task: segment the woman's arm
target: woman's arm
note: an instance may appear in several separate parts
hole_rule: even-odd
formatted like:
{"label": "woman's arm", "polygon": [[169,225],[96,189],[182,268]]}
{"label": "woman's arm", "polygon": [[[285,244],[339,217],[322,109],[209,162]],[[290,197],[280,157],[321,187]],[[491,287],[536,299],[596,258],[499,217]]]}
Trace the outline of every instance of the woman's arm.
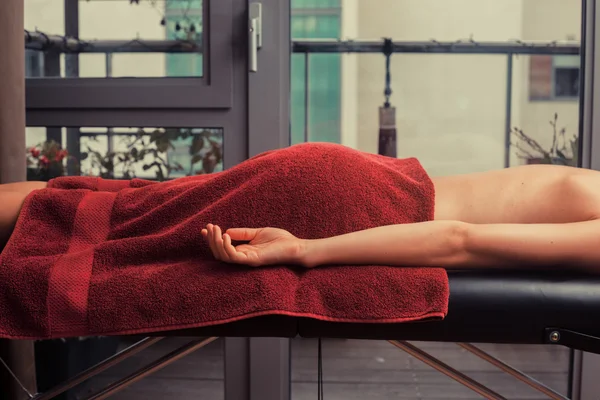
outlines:
{"label": "woman's arm", "polygon": [[443,267],[449,269],[459,269],[520,266],[519,264],[530,266],[549,267],[565,264],[570,267],[581,267],[600,271],[600,219],[581,222],[560,224],[469,224],[456,221],[431,221],[419,223],[383,226],[329,238],[303,241],[301,264],[310,267],[328,264],[369,264],[423,267]]}
{"label": "woman's arm", "polygon": [[[202,232],[216,258],[226,262],[259,266],[278,264],[299,264],[309,268],[332,264],[345,265],[392,265],[410,267],[440,267],[452,269],[519,267],[523,266],[549,268],[562,265],[572,268],[579,268],[600,272],[600,219],[580,222],[548,224],[472,224],[455,221],[431,221],[419,223],[391,225],[373,228],[332,237],[312,240],[298,238],[283,230],[274,228],[232,228],[223,234],[218,226],[210,224]],[[244,241],[249,243],[234,246],[231,240]]]}

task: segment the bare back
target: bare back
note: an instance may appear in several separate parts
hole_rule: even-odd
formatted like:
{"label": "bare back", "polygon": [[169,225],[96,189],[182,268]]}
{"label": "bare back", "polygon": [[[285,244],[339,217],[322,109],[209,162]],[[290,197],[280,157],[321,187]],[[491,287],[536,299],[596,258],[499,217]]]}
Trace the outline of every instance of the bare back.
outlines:
{"label": "bare back", "polygon": [[435,219],[444,220],[456,220],[472,223],[562,223],[583,221],[600,217],[600,172],[591,170],[551,165],[529,165],[479,173],[433,178],[436,191],[436,204]]}

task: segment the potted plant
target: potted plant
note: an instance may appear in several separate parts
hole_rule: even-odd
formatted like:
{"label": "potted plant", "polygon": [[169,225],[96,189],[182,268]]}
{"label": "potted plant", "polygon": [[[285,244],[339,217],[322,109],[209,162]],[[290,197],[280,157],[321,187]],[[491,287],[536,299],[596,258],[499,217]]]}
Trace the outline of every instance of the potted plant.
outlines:
{"label": "potted plant", "polygon": [[565,127],[558,129],[557,124],[558,115],[555,112],[554,119],[549,122],[553,130],[553,135],[552,144],[549,150],[544,149],[537,141],[523,132],[523,130],[516,127],[512,129],[511,133],[517,138],[517,142],[513,144],[519,152],[517,156],[522,159],[528,164],[552,164],[578,167],[579,142],[579,138],[577,134],[567,137],[566,131]]}
{"label": "potted plant", "polygon": [[[136,171],[142,170],[148,173],[154,173],[156,181],[163,181],[178,177],[212,173],[219,170],[223,160],[222,141],[220,131],[207,129],[196,132],[187,128],[158,128],[148,132],[141,128],[135,135],[122,135],[119,146],[120,149],[102,154],[88,146],[86,150],[81,152],[81,160],[88,160],[90,171],[82,171],[86,174],[99,176],[103,178],[112,178],[119,176],[125,179],[131,179],[136,177]],[[92,136],[91,141],[98,140]]]}
{"label": "potted plant", "polygon": [[27,149],[27,181],[49,181],[49,180],[65,174],[65,162],[68,160],[74,160],[74,157],[68,155],[68,152],[62,148],[60,144],[53,140],[43,142]]}

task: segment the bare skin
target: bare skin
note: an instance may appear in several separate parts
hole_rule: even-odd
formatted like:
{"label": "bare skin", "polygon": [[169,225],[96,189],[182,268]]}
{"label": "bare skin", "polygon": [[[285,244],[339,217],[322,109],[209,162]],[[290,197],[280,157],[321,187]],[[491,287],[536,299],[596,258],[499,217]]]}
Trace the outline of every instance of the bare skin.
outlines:
{"label": "bare skin", "polygon": [[[304,240],[284,231],[267,227],[260,229],[233,228],[222,233],[220,227],[210,224],[202,231],[215,257],[225,262],[258,266],[282,263],[295,263],[309,268],[330,264],[366,264],[443,267],[447,269],[498,268],[523,266],[545,268],[564,266],[600,273],[600,172],[559,166],[540,165],[517,167],[502,170],[432,179],[436,190],[436,210],[434,220],[421,223],[384,226],[319,240]],[[232,239],[248,242],[235,246],[231,244]]]}
{"label": "bare skin", "polygon": [[[216,258],[225,262],[257,266],[288,263],[311,267],[330,264],[372,264],[410,266],[432,266],[450,269],[510,267],[520,264],[545,268],[564,264],[570,267],[600,272],[600,172],[567,167],[542,165],[517,167],[489,172],[433,178],[436,194],[434,220],[421,223],[385,226],[318,240],[306,240],[296,237],[284,230],[268,227],[253,229],[242,227],[229,228],[224,234],[219,226],[208,224],[202,232]],[[11,234],[25,197],[33,190],[44,188],[45,182],[24,182],[0,185],[0,249]],[[234,246],[231,240],[245,242]]]}
{"label": "bare skin", "polygon": [[2,249],[9,238],[14,228],[22,205],[27,195],[33,190],[45,188],[48,184],[45,182],[16,182],[18,183],[0,184],[0,250]]}

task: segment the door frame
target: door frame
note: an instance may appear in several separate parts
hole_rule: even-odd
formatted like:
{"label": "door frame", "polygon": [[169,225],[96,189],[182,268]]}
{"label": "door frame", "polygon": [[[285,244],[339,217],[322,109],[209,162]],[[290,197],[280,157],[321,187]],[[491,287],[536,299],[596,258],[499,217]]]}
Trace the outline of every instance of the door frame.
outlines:
{"label": "door frame", "polygon": [[[580,149],[581,167],[600,171],[600,24],[600,8],[595,0],[582,0],[582,9],[581,54],[581,69],[580,118]],[[571,388],[573,400],[596,400],[600,391],[600,382],[597,378],[600,374],[600,355],[578,351],[573,351],[571,370]]]}

